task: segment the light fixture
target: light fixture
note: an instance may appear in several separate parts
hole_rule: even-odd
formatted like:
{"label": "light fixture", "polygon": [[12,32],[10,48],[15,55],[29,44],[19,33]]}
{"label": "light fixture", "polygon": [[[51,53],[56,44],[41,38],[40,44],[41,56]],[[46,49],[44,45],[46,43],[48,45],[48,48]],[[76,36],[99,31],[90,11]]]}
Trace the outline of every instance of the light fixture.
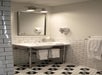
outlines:
{"label": "light fixture", "polygon": [[44,8],[42,8],[41,13],[47,13],[48,11]]}
{"label": "light fixture", "polygon": [[34,10],[36,14],[36,12],[41,13],[47,13],[48,11],[44,8],[39,8],[31,6],[27,8],[28,9],[22,12],[34,12]]}
{"label": "light fixture", "polygon": [[34,7],[27,7],[29,8],[25,11],[28,12],[33,12],[37,9]]}

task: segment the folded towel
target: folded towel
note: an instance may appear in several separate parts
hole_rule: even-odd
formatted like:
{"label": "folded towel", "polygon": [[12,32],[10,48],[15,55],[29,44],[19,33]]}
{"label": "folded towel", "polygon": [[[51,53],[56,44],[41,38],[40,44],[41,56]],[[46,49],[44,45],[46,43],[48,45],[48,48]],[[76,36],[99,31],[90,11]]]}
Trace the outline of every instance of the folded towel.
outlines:
{"label": "folded towel", "polygon": [[87,43],[87,53],[89,58],[94,58],[100,60],[101,60],[102,51],[102,47],[100,46],[102,46],[102,42],[101,39],[89,39]]}
{"label": "folded towel", "polygon": [[38,51],[39,57],[40,60],[44,60],[48,59],[48,50],[40,50]]}
{"label": "folded towel", "polygon": [[51,52],[52,58],[59,58],[60,56],[60,49],[51,49]]}

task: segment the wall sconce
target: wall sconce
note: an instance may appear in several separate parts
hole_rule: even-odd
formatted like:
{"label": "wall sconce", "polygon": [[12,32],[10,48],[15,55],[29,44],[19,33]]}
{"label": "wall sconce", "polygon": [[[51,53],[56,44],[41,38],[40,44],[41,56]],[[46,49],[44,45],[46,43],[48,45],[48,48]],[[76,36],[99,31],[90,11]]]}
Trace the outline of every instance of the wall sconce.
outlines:
{"label": "wall sconce", "polygon": [[67,35],[70,31],[70,29],[66,27],[62,28],[61,27],[59,31],[64,34]]}
{"label": "wall sconce", "polygon": [[42,8],[41,13],[47,13],[48,11],[44,8]]}
{"label": "wall sconce", "polygon": [[25,12],[33,12],[39,9],[41,10],[38,12],[43,13],[47,13],[48,11],[44,8],[39,8],[31,6],[29,7],[28,8]]}
{"label": "wall sconce", "polygon": [[27,7],[29,8],[25,11],[28,12],[33,12],[37,9],[34,7]]}

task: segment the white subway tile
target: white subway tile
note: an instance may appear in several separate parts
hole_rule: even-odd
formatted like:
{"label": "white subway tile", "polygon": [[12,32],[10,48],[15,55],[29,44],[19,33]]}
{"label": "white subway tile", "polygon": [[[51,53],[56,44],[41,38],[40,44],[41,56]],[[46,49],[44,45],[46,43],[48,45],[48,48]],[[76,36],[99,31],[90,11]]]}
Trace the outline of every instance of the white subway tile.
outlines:
{"label": "white subway tile", "polygon": [[10,6],[10,3],[6,1],[4,3],[3,1],[3,6]]}
{"label": "white subway tile", "polygon": [[2,68],[0,68],[0,75],[4,75],[4,69]]}
{"label": "white subway tile", "polygon": [[10,40],[11,41],[12,40],[4,39],[4,44],[8,44]]}
{"label": "white subway tile", "polygon": [[3,0],[3,2],[10,2],[12,0]]}
{"label": "white subway tile", "polygon": [[3,56],[5,56],[5,53],[4,52],[0,52],[0,57]]}
{"label": "white subway tile", "polygon": [[10,21],[5,20],[7,26],[10,25]]}
{"label": "white subway tile", "polygon": [[12,51],[12,47],[8,48],[5,48],[5,50],[6,52],[11,51]]}
{"label": "white subway tile", "polygon": [[0,10],[0,16],[2,14]]}
{"label": "white subway tile", "polygon": [[13,64],[7,64],[7,68],[13,68],[14,67]]}
{"label": "white subway tile", "polygon": [[2,26],[2,21],[0,19],[0,23]]}
{"label": "white subway tile", "polygon": [[1,5],[1,0],[0,2],[0,7]]}
{"label": "white subway tile", "polygon": [[4,34],[3,33],[1,29],[0,31],[0,35]]}
{"label": "white subway tile", "polygon": [[8,68],[5,69],[6,72],[14,70],[14,67],[10,67]]}
{"label": "white subway tile", "polygon": [[[5,28],[1,25],[0,24],[0,29],[4,29]],[[8,28],[6,29],[11,29],[11,27],[9,26],[5,26]]]}
{"label": "white subway tile", "polygon": [[5,35],[0,35],[0,39],[6,38]]}
{"label": "white subway tile", "polygon": [[0,53],[3,52],[4,52],[4,48],[0,48]]}
{"label": "white subway tile", "polygon": [[[2,68],[6,68],[6,66],[3,62]],[[2,62],[5,61],[4,59]]]}
{"label": "white subway tile", "polygon": [[12,52],[5,52],[5,55],[8,56],[13,55]]}
{"label": "white subway tile", "polygon": [[13,64],[13,60],[6,60],[6,62],[4,63],[9,64]]}
{"label": "white subway tile", "polygon": [[13,56],[6,56],[6,60],[10,60],[8,59],[13,60]]}
{"label": "white subway tile", "polygon": [[[5,34],[1,35],[0,34],[0,39],[7,39],[7,36],[6,38]],[[11,39],[11,34],[8,34],[9,39]]]}
{"label": "white subway tile", "polygon": [[4,15],[9,16],[10,16],[11,12],[9,11],[3,11]]}
{"label": "white subway tile", "polygon": [[0,56],[3,56],[1,57],[6,56],[12,56],[13,55],[12,52],[0,52]]}
{"label": "white subway tile", "polygon": [[0,44],[0,47],[11,47],[11,45],[9,44]]}
{"label": "white subway tile", "polygon": [[[5,20],[10,20],[10,16],[5,16]],[[2,20],[2,17],[0,17],[0,20]]]}
{"label": "white subway tile", "polygon": [[3,44],[3,39],[0,39],[0,44]]}
{"label": "white subway tile", "polygon": [[3,62],[1,60],[0,62],[0,75],[3,74],[4,74]]}
{"label": "white subway tile", "polygon": [[5,57],[4,56],[0,56],[0,61],[6,60],[5,59]]}
{"label": "white subway tile", "polygon": [[8,72],[8,75],[14,75],[14,72],[10,71],[12,72]]}
{"label": "white subway tile", "polygon": [[11,30],[7,29],[7,34],[11,34]]}
{"label": "white subway tile", "polygon": [[[7,39],[3,33],[2,35],[3,31],[2,31],[4,28],[2,24],[2,23],[1,19],[2,20],[1,16],[0,17],[0,60],[2,60],[3,64],[2,68],[3,67],[5,70],[9,70],[7,71],[3,74],[4,75],[14,75],[14,71],[12,70],[15,70],[9,67],[13,67],[13,59],[11,45],[9,44],[4,44],[2,43],[7,43]],[[11,39],[11,33],[10,28],[11,30],[10,21],[10,6],[9,8],[10,4],[10,0],[2,0],[3,2],[2,1],[3,5],[4,6],[0,6],[0,9],[1,10],[3,10],[3,14],[5,15],[5,20],[7,27],[8,30],[9,28],[8,33],[10,38],[8,39]],[[0,69],[0,75],[2,75],[1,73],[2,73],[1,67]],[[1,15],[2,15],[2,12],[0,11],[0,15]],[[0,1],[0,5],[1,5],[1,0]]]}
{"label": "white subway tile", "polygon": [[10,10],[10,7],[2,6],[0,6],[0,10]]}

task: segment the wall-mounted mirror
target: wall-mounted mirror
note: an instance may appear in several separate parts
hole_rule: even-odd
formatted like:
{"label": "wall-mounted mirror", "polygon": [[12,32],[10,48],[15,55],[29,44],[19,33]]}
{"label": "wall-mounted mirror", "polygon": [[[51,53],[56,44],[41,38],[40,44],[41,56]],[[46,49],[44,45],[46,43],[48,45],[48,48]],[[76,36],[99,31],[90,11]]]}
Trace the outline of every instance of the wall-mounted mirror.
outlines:
{"label": "wall-mounted mirror", "polygon": [[17,12],[17,24],[18,22],[17,27],[17,34],[20,36],[35,36],[46,35],[46,14],[42,13],[27,12],[26,12]]}

